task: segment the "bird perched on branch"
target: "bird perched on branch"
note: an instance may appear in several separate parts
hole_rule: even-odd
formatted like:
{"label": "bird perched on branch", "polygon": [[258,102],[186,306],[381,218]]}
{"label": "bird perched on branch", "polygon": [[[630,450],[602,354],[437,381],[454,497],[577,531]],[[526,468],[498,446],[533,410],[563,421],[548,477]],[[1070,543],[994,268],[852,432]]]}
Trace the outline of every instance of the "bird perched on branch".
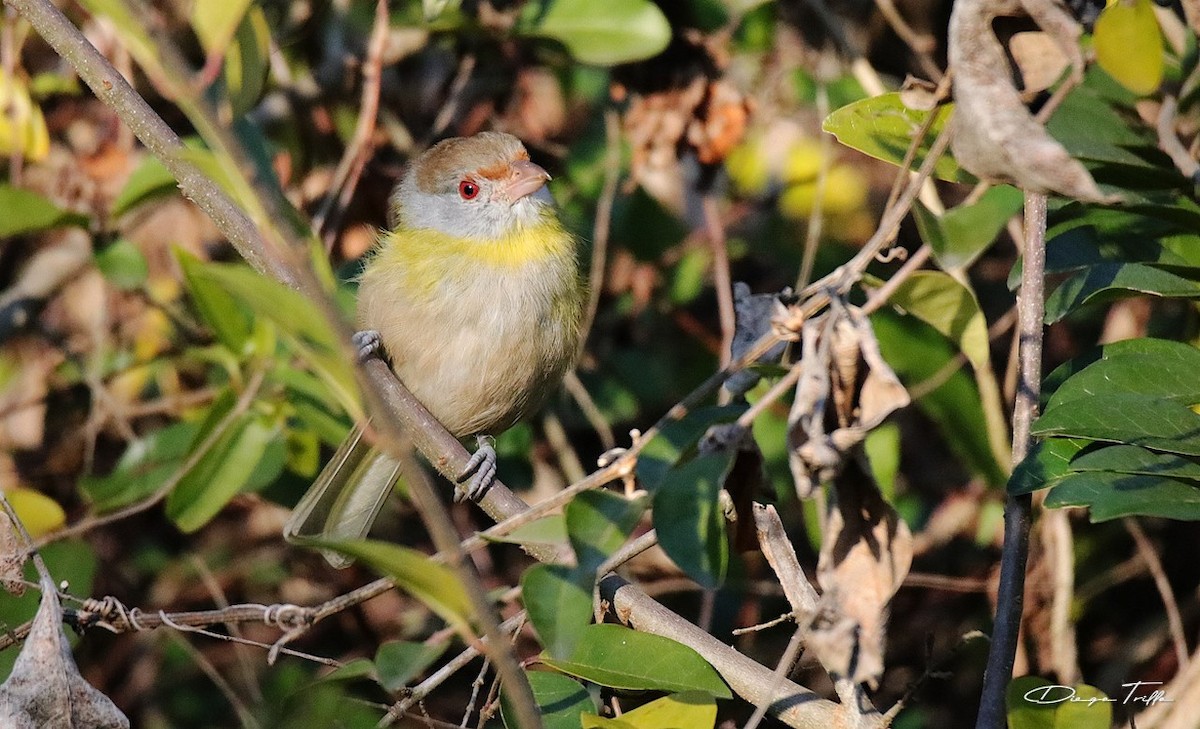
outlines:
{"label": "bird perched on branch", "polygon": [[[360,280],[358,314],[361,330],[354,339],[363,357],[381,350],[402,382],[455,437],[476,436],[478,447],[460,481],[470,478],[466,495],[478,500],[495,479],[496,455],[490,439],[538,407],[572,364],[579,345],[584,289],[578,274],[574,239],[561,223],[545,183],[551,176],[534,163],[519,140],[506,133],[484,132],[471,137],[446,139],[416,158],[391,197],[393,230],[383,234],[369,257]],[[297,507],[286,528],[286,535],[350,539],[365,536],[400,474],[397,461],[373,449],[356,426]]]}

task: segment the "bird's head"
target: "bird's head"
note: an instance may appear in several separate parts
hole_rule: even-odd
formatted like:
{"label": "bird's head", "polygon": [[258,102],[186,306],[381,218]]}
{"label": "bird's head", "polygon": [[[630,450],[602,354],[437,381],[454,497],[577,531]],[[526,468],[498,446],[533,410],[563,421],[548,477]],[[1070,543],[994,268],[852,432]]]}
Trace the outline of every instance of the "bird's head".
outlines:
{"label": "bird's head", "polygon": [[543,168],[530,161],[528,152],[516,137],[502,132],[483,132],[473,136],[447,139],[430,148],[413,162],[392,197],[391,204],[394,225],[408,229],[431,229],[455,237],[494,241],[544,221],[553,214],[553,202],[545,185],[550,176]]}

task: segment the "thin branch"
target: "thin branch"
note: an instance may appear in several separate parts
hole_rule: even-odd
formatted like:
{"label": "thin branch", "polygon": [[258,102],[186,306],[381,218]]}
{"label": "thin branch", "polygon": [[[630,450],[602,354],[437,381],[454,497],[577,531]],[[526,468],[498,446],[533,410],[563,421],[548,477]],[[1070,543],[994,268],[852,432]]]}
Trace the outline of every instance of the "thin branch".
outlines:
{"label": "thin branch", "polygon": [[608,108],[604,114],[606,146],[604,162],[604,182],[597,203],[593,230],[592,249],[588,280],[589,291],[580,338],[580,352],[582,353],[595,318],[603,286],[611,226],[612,212],[620,178],[621,166],[621,142],[619,117],[615,109]]}
{"label": "thin branch", "polygon": [[718,305],[719,318],[722,336],[719,360],[722,367],[728,366],[732,357],[732,343],[736,324],[735,317],[731,276],[726,237],[716,199],[707,191],[703,196],[702,205],[704,223],[707,237],[713,257],[713,273]]}
{"label": "thin branch", "polygon": [[1121,522],[1134,541],[1139,555],[1144,562],[1153,579],[1164,605],[1170,632],[1176,653],[1180,673],[1186,670],[1189,661],[1188,648],[1178,604],[1162,564],[1152,544],[1137,520],[1131,517],[1125,517]]}
{"label": "thin branch", "polygon": [[[1031,516],[1031,496],[1026,495],[1007,495],[1004,515],[1005,527],[995,621],[984,678],[976,729],[1000,729],[1006,725],[1005,691],[1012,675],[1023,609],[1025,572],[1028,553]],[[1039,408],[1043,334],[1046,211],[1046,195],[1026,192],[1022,282],[1018,298],[1020,383],[1016,397],[1013,420],[1013,462],[1020,463],[1032,446],[1031,427]]]}
{"label": "thin branch", "polygon": [[[824,204],[829,170],[832,165],[833,151],[833,135],[819,128],[820,163],[818,168],[805,236],[801,265],[795,289],[803,290],[810,280],[824,224]],[[818,119],[823,120],[829,116],[829,101],[827,84],[822,80],[818,80],[816,88],[816,109]]]}
{"label": "thin branch", "polygon": [[389,20],[387,0],[377,0],[374,19],[362,70],[363,82],[358,118],[354,133],[335,171],[327,196],[312,222],[313,229],[324,240],[326,251],[330,250],[336,234],[337,222],[353,195],[367,161],[373,150],[371,141],[375,131],[381,95],[383,55],[387,42]]}

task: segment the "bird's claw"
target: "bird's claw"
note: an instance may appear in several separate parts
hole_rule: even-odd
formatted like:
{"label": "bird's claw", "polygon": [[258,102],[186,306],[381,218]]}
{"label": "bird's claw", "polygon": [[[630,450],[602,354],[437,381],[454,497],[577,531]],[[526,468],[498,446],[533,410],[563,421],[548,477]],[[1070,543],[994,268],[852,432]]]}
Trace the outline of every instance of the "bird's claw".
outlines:
{"label": "bird's claw", "polygon": [[356,349],[359,360],[364,362],[380,353],[382,349],[382,342],[380,332],[376,330],[362,330],[354,333],[351,340]]}
{"label": "bird's claw", "polygon": [[[496,479],[497,471],[497,456],[494,446],[494,439],[489,436],[478,436],[477,441],[478,447],[467,463],[463,471],[457,479],[459,484],[470,479],[465,487],[465,496],[471,500],[477,502],[484,496]],[[455,495],[464,493],[460,491]]]}

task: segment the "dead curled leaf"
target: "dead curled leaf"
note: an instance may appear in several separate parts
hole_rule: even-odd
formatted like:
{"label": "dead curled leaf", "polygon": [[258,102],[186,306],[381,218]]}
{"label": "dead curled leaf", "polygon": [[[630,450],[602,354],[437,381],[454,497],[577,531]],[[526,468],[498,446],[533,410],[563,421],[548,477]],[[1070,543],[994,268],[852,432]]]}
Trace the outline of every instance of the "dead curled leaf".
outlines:
{"label": "dead curled leaf", "polygon": [[883,498],[867,470],[857,460],[840,474],[833,489],[820,552],[817,577],[822,593],[816,613],[809,626],[808,645],[828,671],[836,676],[875,687],[883,671],[884,638],[890,600],[908,573],[912,559],[912,536],[907,526]]}
{"label": "dead curled leaf", "polygon": [[623,123],[632,150],[631,184],[639,184],[666,207],[681,212],[685,204],[680,156],[684,152],[691,152],[702,165],[718,165],[742,139],[748,126],[752,107],[749,98],[722,75],[729,60],[721,46],[695,32],[683,32],[661,57],[623,67],[611,91],[616,100],[630,99]]}
{"label": "dead curled leaf", "polygon": [[1010,182],[1030,192],[1053,193],[1090,202],[1116,202],[1116,198],[1102,194],[1089,172],[1056,141],[1026,108],[1011,77],[1005,51],[993,29],[993,20],[1003,16],[1029,15],[1070,61],[1072,77],[1081,78],[1084,64],[1078,41],[1082,28],[1055,0],[960,0],[954,4],[948,31],[948,56],[953,74],[953,91],[956,104],[951,145],[956,160],[972,174],[989,181]]}
{"label": "dead curled leaf", "polygon": [[110,699],[85,681],[78,671],[62,626],[62,610],[53,582],[44,577],[41,581],[42,599],[30,631],[9,677],[0,688],[0,725],[9,729],[55,729],[73,727],[92,729],[129,729],[129,721]]}
{"label": "dead curled leaf", "polygon": [[824,529],[817,576],[822,592],[816,610],[800,619],[809,628],[808,644],[831,674],[874,687],[882,673],[884,636],[889,602],[911,565],[913,544],[908,527],[884,499],[866,467],[860,446],[867,433],[895,410],[910,403],[908,393],[883,359],[867,318],[857,308],[835,301],[826,315],[806,323],[802,332],[803,351],[802,372],[788,423],[789,462],[799,495],[807,497],[818,483],[831,483],[829,509]]}
{"label": "dead curled leaf", "polygon": [[[857,308],[839,304],[824,317],[806,322],[802,332],[802,370],[788,423],[789,464],[800,498],[808,498],[816,484],[832,481],[856,446],[893,411],[910,403],[907,392],[881,354],[868,320]],[[835,404],[832,413],[826,409],[830,400]],[[832,421],[834,430],[827,433],[826,426]]]}

